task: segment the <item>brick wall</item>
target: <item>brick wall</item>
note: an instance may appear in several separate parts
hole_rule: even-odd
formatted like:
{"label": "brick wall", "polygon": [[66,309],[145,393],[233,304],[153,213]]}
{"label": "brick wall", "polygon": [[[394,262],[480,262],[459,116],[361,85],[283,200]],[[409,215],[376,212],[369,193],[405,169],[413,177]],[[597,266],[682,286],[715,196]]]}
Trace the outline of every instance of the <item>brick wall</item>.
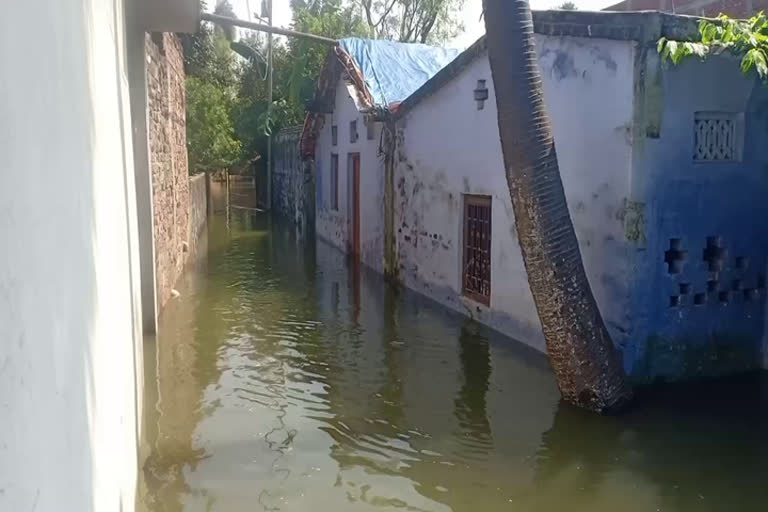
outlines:
{"label": "brick wall", "polygon": [[190,198],[186,139],[184,72],[181,43],[177,35],[166,33],[154,33],[145,37],[145,49],[147,56],[147,76],[151,170],[152,177],[156,281],[158,311],[162,308],[171,296],[171,290],[182,271],[189,251],[187,245],[190,240],[189,202]]}

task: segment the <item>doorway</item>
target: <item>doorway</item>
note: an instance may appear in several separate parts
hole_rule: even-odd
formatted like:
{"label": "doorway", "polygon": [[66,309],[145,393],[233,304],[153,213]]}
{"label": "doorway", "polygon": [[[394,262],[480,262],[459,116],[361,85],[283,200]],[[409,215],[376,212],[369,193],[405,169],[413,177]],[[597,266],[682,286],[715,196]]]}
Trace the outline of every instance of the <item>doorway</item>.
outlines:
{"label": "doorway", "polygon": [[348,245],[349,253],[352,257],[353,261],[359,262],[360,254],[360,153],[349,153],[347,162],[348,176],[348,223]]}

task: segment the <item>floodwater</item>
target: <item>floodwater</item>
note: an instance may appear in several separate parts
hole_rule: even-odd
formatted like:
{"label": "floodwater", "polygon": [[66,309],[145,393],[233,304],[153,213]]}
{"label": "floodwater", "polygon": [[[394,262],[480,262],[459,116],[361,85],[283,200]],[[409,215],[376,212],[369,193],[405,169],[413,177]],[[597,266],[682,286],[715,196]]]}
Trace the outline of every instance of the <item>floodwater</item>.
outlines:
{"label": "floodwater", "polygon": [[768,380],[754,376],[703,385],[648,391],[629,414],[613,419],[582,412],[560,402],[553,376],[542,356],[408,291],[392,292],[378,275],[364,270],[353,274],[341,253],[323,243],[302,243],[289,227],[270,224],[267,216],[242,211],[210,219],[207,259],[184,277],[179,297],[164,310],[157,341],[146,344],[144,464],[141,473],[139,508],[148,511],[484,511],[768,511]]}

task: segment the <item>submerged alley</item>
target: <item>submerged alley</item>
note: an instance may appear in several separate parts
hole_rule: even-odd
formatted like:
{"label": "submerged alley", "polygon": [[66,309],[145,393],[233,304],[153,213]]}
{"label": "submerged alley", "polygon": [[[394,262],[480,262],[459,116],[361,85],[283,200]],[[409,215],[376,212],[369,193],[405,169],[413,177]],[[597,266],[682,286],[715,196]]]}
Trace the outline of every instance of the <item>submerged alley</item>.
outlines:
{"label": "submerged alley", "polygon": [[767,450],[762,440],[768,421],[765,377],[751,376],[699,386],[650,389],[628,414],[617,418],[596,416],[562,402],[545,357],[412,291],[395,292],[378,273],[364,269],[357,273],[331,244],[304,241],[291,225],[241,211],[212,218],[208,232],[209,259],[185,275],[179,287],[183,300],[171,302],[161,318],[158,343],[146,349],[146,462],[140,498],[144,511],[221,510],[426,510],[433,511],[520,510],[535,511],[572,510],[762,510]]}

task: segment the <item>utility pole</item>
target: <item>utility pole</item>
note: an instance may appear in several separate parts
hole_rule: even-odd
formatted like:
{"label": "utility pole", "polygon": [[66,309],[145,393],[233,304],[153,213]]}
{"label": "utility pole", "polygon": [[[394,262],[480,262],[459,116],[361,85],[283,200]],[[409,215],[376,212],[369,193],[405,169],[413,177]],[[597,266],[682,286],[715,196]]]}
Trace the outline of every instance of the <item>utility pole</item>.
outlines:
{"label": "utility pole", "polygon": [[[272,185],[271,181],[272,175],[272,149],[271,118],[273,95],[273,35],[270,31],[267,36],[268,62],[267,76],[268,86],[267,125],[269,132],[267,138],[267,163],[266,210],[271,211],[271,199]],[[268,19],[268,25],[271,29],[273,23],[272,0],[266,0]]]}

